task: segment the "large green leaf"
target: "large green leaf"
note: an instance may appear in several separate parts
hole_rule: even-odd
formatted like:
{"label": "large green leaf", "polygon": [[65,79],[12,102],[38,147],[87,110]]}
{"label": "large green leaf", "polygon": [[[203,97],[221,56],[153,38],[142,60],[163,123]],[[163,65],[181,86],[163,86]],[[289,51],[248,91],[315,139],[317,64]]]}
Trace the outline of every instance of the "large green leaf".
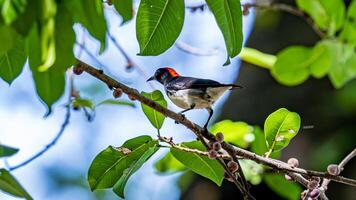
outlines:
{"label": "large green leaf", "polygon": [[104,15],[103,4],[101,0],[89,0],[91,1],[83,0],[77,0],[75,1],[71,0],[67,0],[66,3],[68,6],[68,8],[73,15],[74,21],[82,24],[89,32],[94,37],[101,42],[100,52],[103,52],[105,48],[106,42],[106,36],[107,28],[106,21]]}
{"label": "large green leaf", "polygon": [[293,86],[299,84],[303,82],[308,78],[309,74],[308,66],[311,64],[310,58],[311,56],[312,50],[309,48],[298,46],[291,46],[278,53],[276,62],[271,71],[272,74],[278,82],[289,86]]}
{"label": "large green leaf", "polygon": [[114,184],[113,190],[116,194],[122,198],[124,198],[124,190],[127,182],[131,175],[135,173],[158,149],[158,147],[150,147],[147,151],[143,153],[139,159],[131,164],[128,168],[125,169],[122,175],[115,185]]}
{"label": "large green leaf", "polygon": [[23,13],[18,13],[18,17],[16,19],[11,25],[17,32],[18,33],[24,37],[27,36],[34,23],[36,18],[37,18],[38,10],[37,3],[35,3],[32,1],[31,3],[27,3],[25,10]]}
{"label": "large green leaf", "polygon": [[27,0],[2,0],[4,1],[0,1],[1,14],[4,21],[7,26],[17,19],[18,15],[24,12],[27,2]]}
{"label": "large green leaf", "polygon": [[32,198],[20,184],[8,171],[4,169],[0,169],[0,190],[4,192],[12,195],[18,197],[24,198],[28,200],[32,200]]}
{"label": "large green leaf", "polygon": [[113,3],[115,8],[122,18],[124,23],[132,19],[133,17],[133,9],[132,0],[113,0]]}
{"label": "large green leaf", "polygon": [[[220,165],[218,161],[210,159],[206,156],[202,156],[195,153],[192,153],[180,150],[175,148],[171,148],[171,152],[174,157],[188,168],[194,172],[213,181],[214,182],[219,186],[221,185],[224,178],[224,168]],[[181,144],[181,146],[193,149],[197,149],[202,151],[206,151],[205,147],[198,141],[195,141],[191,142],[186,142]]]}
{"label": "large green leaf", "polygon": [[139,55],[158,55],[162,53],[172,46],[176,40],[180,33],[183,25],[185,8],[184,5],[184,0],[141,0],[137,15],[136,24],[136,36],[139,43],[140,51]]}
{"label": "large green leaf", "polygon": [[282,197],[289,200],[296,200],[300,199],[300,195],[302,190],[301,186],[296,183],[294,183],[287,181],[281,174],[277,174],[271,173],[273,174],[265,174],[263,178],[264,181],[269,188]]}
{"label": "large green leaf", "polygon": [[18,152],[19,150],[18,148],[8,147],[10,146],[2,145],[0,143],[0,158],[2,157],[6,157],[11,156]]}
{"label": "large green leaf", "polygon": [[292,138],[297,134],[300,128],[301,119],[299,115],[284,108],[281,108],[269,115],[265,121],[264,126],[264,130],[265,136],[270,153],[271,152],[277,151],[282,149],[286,147],[289,143]]}
{"label": "large green leaf", "polygon": [[155,163],[155,169],[160,173],[173,173],[182,171],[186,169],[186,167],[181,163],[169,152],[166,155]]}
{"label": "large green leaf", "polygon": [[242,12],[241,8],[240,1],[232,0],[206,0],[209,7],[213,14],[218,25],[223,34],[226,46],[229,57],[233,58],[241,51],[243,39],[242,28]]}
{"label": "large green leaf", "polygon": [[309,14],[320,28],[324,29],[329,31],[329,34],[333,34],[342,27],[342,26],[344,22],[345,10],[345,6],[343,1],[341,0],[334,0],[330,1],[322,0],[297,0],[297,4],[299,8]]}
{"label": "large green leaf", "polygon": [[0,24],[0,45],[0,54],[5,53],[11,49],[15,44],[16,38],[17,40],[17,35],[16,33],[11,27]]}
{"label": "large green leaf", "polygon": [[15,43],[15,46],[7,52],[0,54],[0,77],[5,81],[10,84],[11,84],[14,79],[20,74],[26,61],[25,45],[23,39],[22,39],[18,37]]}
{"label": "large green leaf", "polygon": [[67,8],[66,4],[62,3],[58,5],[58,9],[57,14],[55,18],[55,29],[57,30],[55,34],[55,45],[56,59],[52,67],[57,69],[61,68],[61,69],[65,70],[70,67],[75,63],[75,59],[73,49],[75,43],[76,37],[74,32],[73,27],[74,22],[70,13],[70,9]]}
{"label": "large green leaf", "polygon": [[157,146],[158,142],[154,140],[149,136],[140,136],[129,140],[124,143],[121,147],[117,148],[110,146],[98,154],[93,161],[89,169],[88,174],[88,180],[91,190],[101,189],[113,187],[118,180],[123,176],[125,170],[130,168],[132,164],[138,162],[142,156],[147,151],[151,148]]}
{"label": "large green leaf", "polygon": [[58,100],[62,95],[64,91],[65,87],[65,70],[61,69],[50,68],[49,70],[42,72],[38,71],[38,66],[42,63],[41,56],[40,40],[38,32],[37,25],[35,25],[31,30],[27,39],[27,52],[29,56],[29,63],[32,74],[35,84],[37,93],[40,98],[45,104],[48,109],[47,115],[51,112],[51,108],[52,104]]}
{"label": "large green leaf", "polygon": [[213,134],[220,132],[224,134],[224,140],[227,142],[231,143],[240,147],[245,148],[253,141],[253,127],[249,126],[247,123],[243,122],[234,122],[230,120],[224,120],[219,122],[218,122],[213,125],[210,130]]}
{"label": "large green leaf", "polygon": [[356,43],[356,1],[352,1],[348,9],[346,21],[342,31],[340,34],[340,38],[344,40],[352,43]]}
{"label": "large green leaf", "polygon": [[[165,119],[165,116],[154,109],[146,105],[141,103],[141,106],[144,113],[151,123],[155,128],[160,129],[162,126]],[[163,95],[159,90],[156,90],[150,93],[142,92],[141,93],[142,95],[150,99],[163,106],[163,107],[167,107],[167,103]]]}

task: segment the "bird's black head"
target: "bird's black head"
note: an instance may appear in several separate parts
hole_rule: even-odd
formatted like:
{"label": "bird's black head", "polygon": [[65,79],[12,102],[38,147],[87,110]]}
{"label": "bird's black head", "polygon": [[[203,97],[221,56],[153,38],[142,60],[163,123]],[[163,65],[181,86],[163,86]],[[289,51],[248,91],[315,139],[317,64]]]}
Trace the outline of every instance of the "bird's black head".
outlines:
{"label": "bird's black head", "polygon": [[180,76],[179,75],[174,69],[167,67],[163,67],[165,68],[160,68],[156,70],[155,74],[146,81],[156,80],[162,84],[164,85],[170,80],[174,77]]}

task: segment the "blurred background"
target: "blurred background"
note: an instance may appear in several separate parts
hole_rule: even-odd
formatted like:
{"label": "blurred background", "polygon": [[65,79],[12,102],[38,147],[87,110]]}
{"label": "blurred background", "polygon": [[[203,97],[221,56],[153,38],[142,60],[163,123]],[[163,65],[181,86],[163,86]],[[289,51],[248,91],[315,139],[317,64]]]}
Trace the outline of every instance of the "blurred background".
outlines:
{"label": "blurred background", "polygon": [[[107,6],[106,15],[111,33],[139,68],[126,69],[127,62],[111,40],[104,54],[98,56],[99,46],[80,26],[75,26],[78,42],[83,43],[90,52],[80,51],[79,47],[75,48],[76,55],[92,65],[102,69],[111,76],[141,91],[163,90],[159,84],[148,85],[145,81],[158,68],[164,66],[173,66],[180,74],[213,79],[227,83],[234,82],[244,86],[244,89],[226,94],[215,106],[214,122],[229,119],[263,127],[264,119],[281,106],[299,113],[302,119],[302,125],[309,128],[302,129],[287,148],[283,150],[281,159],[285,161],[291,157],[298,158],[301,166],[310,169],[325,171],[328,164],[337,163],[356,146],[356,81],[352,81],[339,90],[335,90],[327,78],[317,80],[312,78],[297,87],[288,87],[278,84],[271,76],[269,71],[234,59],[231,65],[222,67],[226,59],[224,41],[211,13],[207,10],[186,11],[186,18],[182,33],[177,41],[211,53],[207,56],[198,56],[186,53],[174,46],[159,57],[141,57],[135,55],[139,50],[135,35],[135,25],[134,20],[122,26],[120,18],[111,7]],[[15,176],[35,199],[63,200],[68,199],[118,199],[111,190],[95,192],[90,191],[86,179],[88,169],[96,154],[109,145],[119,146],[127,139],[144,134],[155,136],[156,132],[142,112],[139,103],[135,102],[135,107],[125,106],[103,106],[97,109],[94,117],[90,122],[82,111],[72,111],[70,124],[56,145],[38,159],[25,166],[14,171]],[[46,111],[44,106],[39,102],[33,85],[25,84],[32,80],[28,65],[10,87],[4,82],[0,82],[0,124],[1,143],[20,148],[19,152],[1,163],[0,167],[16,165],[42,149],[53,139],[59,130],[65,114],[66,95],[56,103],[54,111],[49,117],[43,118]],[[165,154],[165,150],[160,150],[129,180],[126,190],[126,199],[205,199],[241,199],[240,195],[232,183],[225,181],[220,189],[210,181],[198,176],[194,176],[184,183],[180,173],[169,175],[159,175],[154,168],[154,163]],[[271,11],[257,11],[251,9],[250,14],[244,17],[244,28],[245,46],[255,48],[264,52],[274,54],[292,44],[311,46],[319,39],[312,29],[301,19],[286,13]],[[74,85],[82,97],[91,99],[95,102],[110,98],[112,94],[104,84],[88,75],[74,76]],[[194,140],[194,134],[167,118],[161,132],[165,136],[173,136],[175,142]],[[351,187],[331,182],[327,193],[330,199],[355,199],[356,190]],[[251,188],[256,198],[282,199],[263,183]],[[207,117],[206,110],[188,112],[186,116],[199,124],[204,123]],[[348,163],[343,174],[348,177],[356,178],[356,161]],[[7,195],[0,193],[0,199],[15,199]],[[176,111],[181,110],[169,102],[168,107]],[[195,5],[200,5],[198,1],[186,1]],[[287,4],[294,1],[282,1]]]}

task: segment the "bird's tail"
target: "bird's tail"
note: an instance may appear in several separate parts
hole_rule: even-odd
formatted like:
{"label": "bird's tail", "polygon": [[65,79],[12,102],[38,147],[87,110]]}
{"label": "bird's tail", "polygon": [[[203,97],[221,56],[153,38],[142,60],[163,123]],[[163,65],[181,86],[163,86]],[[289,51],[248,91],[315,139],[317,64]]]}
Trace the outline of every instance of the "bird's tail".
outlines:
{"label": "bird's tail", "polygon": [[226,86],[231,86],[231,89],[230,90],[236,89],[240,89],[244,87],[241,86],[236,84],[226,84]]}

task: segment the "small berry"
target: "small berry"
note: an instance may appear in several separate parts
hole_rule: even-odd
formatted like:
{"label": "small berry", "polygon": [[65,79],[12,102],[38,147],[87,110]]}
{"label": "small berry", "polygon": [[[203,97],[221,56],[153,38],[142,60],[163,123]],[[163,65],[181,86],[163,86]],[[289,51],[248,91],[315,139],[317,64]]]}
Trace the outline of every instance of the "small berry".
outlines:
{"label": "small berry", "polygon": [[316,189],[319,185],[319,183],[315,180],[311,180],[309,181],[307,186],[309,190],[311,190]]}
{"label": "small berry", "polygon": [[137,98],[131,95],[128,95],[128,96],[131,101],[135,101],[136,99]]}
{"label": "small berry", "polygon": [[208,153],[208,157],[211,159],[213,159],[217,158],[218,153],[216,153],[218,152],[214,150],[210,150]]}
{"label": "small berry", "polygon": [[294,181],[292,177],[286,174],[284,175],[286,176],[284,176],[287,181]]}
{"label": "small berry", "polygon": [[123,93],[121,89],[118,88],[114,90],[113,93],[114,98],[118,98],[123,95],[121,94]]}
{"label": "small berry", "polygon": [[237,163],[233,161],[229,161],[227,164],[227,165],[229,169],[232,173],[236,172],[238,169],[238,164]]}
{"label": "small berry", "polygon": [[234,182],[233,178],[231,178],[229,174],[226,172],[224,172],[224,178],[229,181],[232,182]]}
{"label": "small berry", "polygon": [[327,172],[331,175],[334,175],[335,176],[340,174],[340,169],[338,165],[334,164],[330,164],[327,168]]}
{"label": "small berry", "polygon": [[216,137],[216,140],[221,143],[222,142],[224,141],[224,135],[220,132],[218,132],[215,137]]}
{"label": "small berry", "polygon": [[309,191],[309,197],[313,199],[317,199],[320,195],[320,190],[318,189],[313,189],[313,191],[312,189],[310,193]]}
{"label": "small berry", "polygon": [[221,148],[221,144],[218,142],[214,142],[212,146],[212,147],[215,151],[219,151]]}
{"label": "small berry", "polygon": [[292,158],[288,159],[287,163],[292,167],[298,167],[299,165],[299,161],[295,158]]}
{"label": "small berry", "polygon": [[83,73],[83,69],[82,69],[80,64],[77,64],[77,65],[73,67],[73,73],[77,75],[79,75]]}
{"label": "small berry", "polygon": [[107,2],[106,0],[107,4],[111,6],[113,4],[112,0],[107,0]]}

